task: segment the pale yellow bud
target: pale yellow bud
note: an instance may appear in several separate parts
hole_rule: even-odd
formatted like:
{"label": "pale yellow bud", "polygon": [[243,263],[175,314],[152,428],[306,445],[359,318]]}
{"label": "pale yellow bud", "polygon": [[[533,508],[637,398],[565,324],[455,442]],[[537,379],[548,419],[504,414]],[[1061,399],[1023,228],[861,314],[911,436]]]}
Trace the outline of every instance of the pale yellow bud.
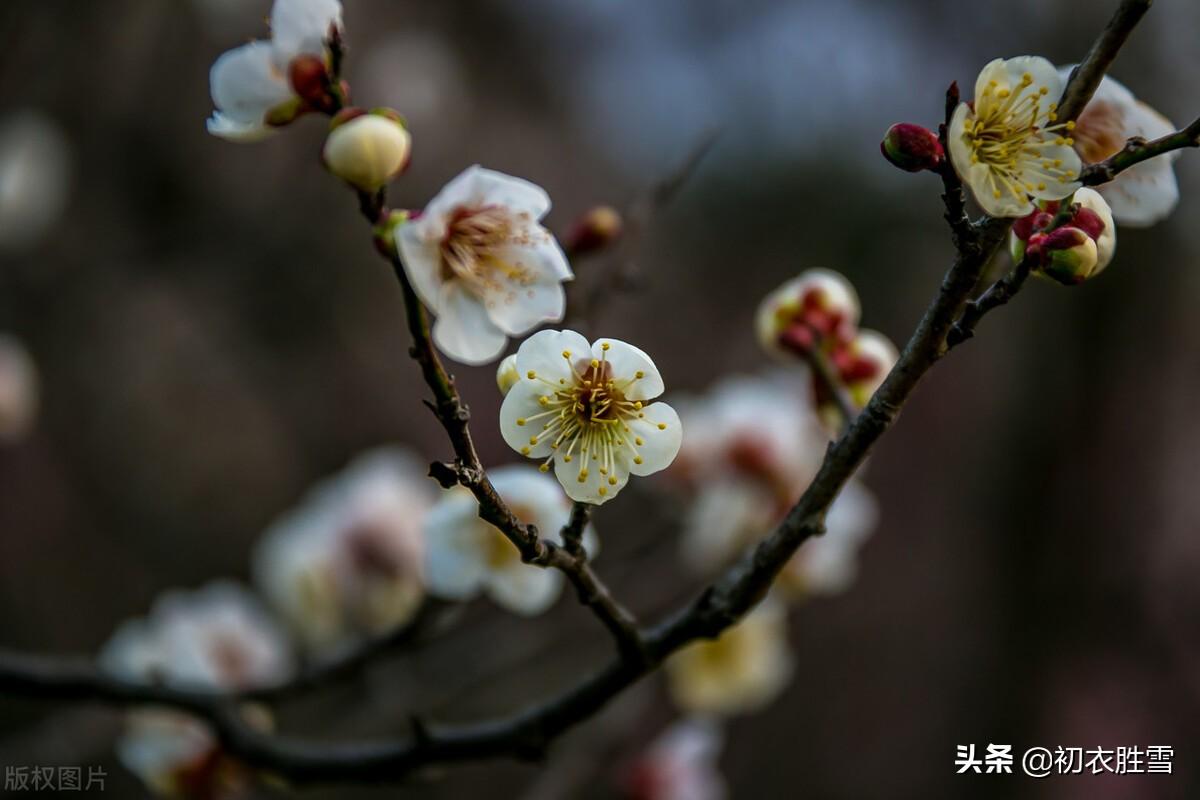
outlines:
{"label": "pale yellow bud", "polygon": [[411,150],[411,136],[400,123],[386,116],[370,113],[356,116],[336,126],[328,135],[323,150],[323,159],[330,172],[363,191],[375,192],[402,171],[407,164]]}

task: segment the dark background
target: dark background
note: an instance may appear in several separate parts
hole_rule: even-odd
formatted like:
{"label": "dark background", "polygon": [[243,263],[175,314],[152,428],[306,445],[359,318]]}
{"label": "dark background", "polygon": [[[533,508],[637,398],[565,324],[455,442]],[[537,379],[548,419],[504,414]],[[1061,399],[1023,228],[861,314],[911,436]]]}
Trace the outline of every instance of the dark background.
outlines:
{"label": "dark background", "polygon": [[[37,432],[0,453],[0,643],[71,654],[95,650],[122,619],[142,613],[160,590],[248,572],[248,554],[261,530],[317,480],[366,447],[397,440],[437,458],[449,449],[419,400],[425,391],[409,358],[397,286],[371,246],[351,195],[316,164],[323,125],[307,119],[268,143],[241,147],[207,136],[208,66],[223,50],[263,33],[268,1],[7,0],[0,9],[0,110],[39,109],[60,123],[73,153],[68,210],[36,246],[0,255],[0,328],[25,340],[42,370],[44,402]],[[1186,154],[1177,165],[1183,198],[1171,220],[1148,231],[1121,229],[1116,261],[1101,278],[1073,290],[1037,281],[928,378],[873,458],[867,478],[885,513],[850,594],[809,604],[793,615],[797,679],[769,711],[733,721],[722,767],[737,797],[937,797],[1180,798],[1200,795],[1200,423],[1200,354],[1197,162]],[[722,375],[765,367],[750,327],[758,298],[790,275],[818,264],[845,272],[861,291],[866,325],[905,340],[951,258],[933,176],[897,173],[878,156],[881,131],[898,119],[936,124],[950,79],[968,88],[987,59],[1030,52],[1065,64],[1081,57],[1116,2],[786,2],[778,0],[542,0],[437,3],[347,0],[348,78],[360,103],[395,105],[411,122],[415,161],[393,188],[394,204],[415,207],[473,162],[538,181],[556,201],[548,223],[559,231],[592,203],[627,204],[716,128],[721,138],[693,178],[635,245],[643,285],[608,304],[590,331],[634,341],[654,355],[672,391],[703,389]],[[595,623],[566,600],[534,624],[473,603],[456,633],[384,662],[361,682],[284,710],[287,731],[347,738],[402,730],[409,711],[447,721],[506,711],[571,680],[610,647]],[[669,718],[659,678],[652,678],[558,745],[547,767],[500,763],[464,767],[408,785],[415,797],[610,797],[613,768]],[[637,611],[652,617],[695,588],[672,561],[677,511],[650,490],[631,490],[597,517],[607,547],[598,567]],[[1200,7],[1186,0],[1159,0],[1118,61],[1113,74],[1178,124],[1200,114]],[[110,754],[116,713],[7,700],[0,703],[0,764],[106,764],[111,796],[142,796]],[[1174,745],[1176,775],[1030,778],[953,775],[955,744],[1034,746]],[[492,367],[456,369],[488,464],[512,458],[497,434]],[[603,283],[614,264],[602,258],[577,263],[581,284]],[[351,797],[337,787],[304,796]]]}

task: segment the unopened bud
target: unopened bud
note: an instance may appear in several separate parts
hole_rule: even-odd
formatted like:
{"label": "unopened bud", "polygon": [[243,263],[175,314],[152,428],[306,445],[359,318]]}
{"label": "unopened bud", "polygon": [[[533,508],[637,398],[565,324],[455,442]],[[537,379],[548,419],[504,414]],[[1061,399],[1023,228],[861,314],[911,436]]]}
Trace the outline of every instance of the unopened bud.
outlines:
{"label": "unopened bud", "polygon": [[292,59],[288,66],[288,77],[291,87],[307,108],[328,113],[332,112],[336,106],[336,102],[330,90],[331,84],[326,63],[323,58],[310,54],[304,54]]}
{"label": "unopened bud", "polygon": [[498,388],[502,396],[506,396],[510,389],[520,381],[520,375],[517,369],[517,357],[515,353],[508,356],[502,360],[498,368],[496,378]]}
{"label": "unopened bud", "polygon": [[1049,277],[1065,285],[1078,284],[1095,274],[1098,261],[1096,242],[1081,229],[1070,226],[1063,226],[1047,233],[1038,233],[1031,236],[1026,249],[1027,255],[1035,260],[1038,269]]}
{"label": "unopened bud", "polygon": [[[1061,201],[1043,201],[1035,211],[1014,223],[1009,241],[1014,261],[1020,261],[1028,252],[1036,258],[1036,264],[1043,272],[1064,284],[1072,285],[1099,274],[1110,263],[1115,251],[1116,231],[1110,208],[1102,196],[1094,190],[1085,187],[1077,190],[1074,195]],[[1090,265],[1090,250],[1077,238],[1080,232],[1094,242],[1096,252],[1095,263]],[[1069,205],[1069,212],[1057,230],[1052,230],[1053,223],[1058,219],[1063,202]],[[1058,234],[1066,229],[1072,232]]]}
{"label": "unopened bud", "polygon": [[584,255],[606,248],[615,242],[622,232],[623,222],[620,213],[610,206],[595,206],[579,218],[562,241],[564,251],[570,256]]}
{"label": "unopened bud", "polygon": [[900,357],[895,346],[885,335],[872,330],[862,330],[847,345],[835,351],[832,360],[839,377],[856,406],[864,407]]}
{"label": "unopened bud", "polygon": [[901,169],[911,172],[938,169],[944,159],[944,151],[936,133],[922,126],[910,123],[896,123],[888,129],[881,143],[881,152],[888,161]]}
{"label": "unopened bud", "polygon": [[407,166],[411,150],[411,137],[394,112],[383,110],[366,113],[359,109],[347,109],[335,116],[323,149],[323,160],[328,170],[352,185],[364,191],[373,192],[378,190]]}
{"label": "unopened bud", "polygon": [[849,340],[854,334],[860,314],[859,302],[853,286],[839,273],[823,269],[812,269],[789,281],[768,295],[760,305],[756,318],[756,327],[760,343],[768,352],[779,355],[803,356],[813,348],[819,339]]}

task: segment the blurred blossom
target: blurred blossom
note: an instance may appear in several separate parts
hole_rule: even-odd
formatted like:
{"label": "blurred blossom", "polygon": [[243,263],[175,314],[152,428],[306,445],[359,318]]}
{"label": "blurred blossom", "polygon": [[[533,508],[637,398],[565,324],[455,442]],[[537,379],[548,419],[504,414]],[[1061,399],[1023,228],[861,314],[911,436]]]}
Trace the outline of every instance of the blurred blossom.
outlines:
{"label": "blurred blossom", "polygon": [[33,426],[38,411],[39,379],[34,361],[21,342],[11,335],[0,334],[0,444],[15,442],[24,437]]}
{"label": "blurred blossom", "polygon": [[864,407],[884,381],[899,357],[896,347],[885,335],[873,330],[863,329],[846,345],[833,352],[833,364],[856,407]]}
{"label": "blurred blossom", "polygon": [[70,147],[58,124],[38,111],[26,110],[7,113],[0,121],[0,251],[18,251],[26,249],[38,242],[56,223],[67,204],[70,187]]}
{"label": "blurred blossom", "polygon": [[599,505],[616,496],[632,475],[646,476],[667,468],[680,450],[682,427],[674,408],[663,402],[649,402],[664,392],[664,382],[652,359],[638,347],[613,339],[602,339],[592,344],[575,331],[540,331],[522,344],[517,353],[518,382],[506,395],[500,410],[500,429],[506,443],[524,456],[544,460],[540,468],[547,472],[553,462],[556,476],[571,499]]}
{"label": "blurred blossom", "polygon": [[[287,640],[248,591],[233,583],[217,582],[195,592],[170,592],[157,600],[148,617],[123,623],[105,646],[99,658],[103,669],[118,677],[133,681],[150,681],[181,689],[237,691],[276,684],[289,678],[294,668]],[[144,709],[129,714],[126,731],[118,744],[118,757],[156,793],[192,797],[228,797],[240,790],[247,781],[247,772],[221,753],[216,739],[206,725],[186,715],[158,709]]]}
{"label": "blurred blossom", "polygon": [[624,773],[623,784],[627,800],[724,800],[728,795],[728,788],[718,768],[717,762],[724,742],[724,736],[717,722],[711,719],[696,717],[685,717],[672,724],[658,736]]}
{"label": "blurred blossom", "polygon": [[860,301],[853,286],[843,275],[831,270],[813,267],[788,281],[765,297],[756,313],[756,329],[760,343],[768,353],[786,358],[808,353],[824,338],[842,341],[852,339],[861,315]]}
{"label": "blurred blossom", "polygon": [[669,658],[665,665],[670,693],[677,706],[687,713],[729,715],[756,711],[773,701],[788,684],[793,670],[793,659],[787,643],[787,620],[784,606],[768,597],[745,617],[714,640],[703,640],[689,645]]}
{"label": "blurred blossom", "polygon": [[984,66],[976,80],[973,103],[963,102],[955,109],[947,134],[952,165],[985,212],[996,217],[1021,217],[1035,209],[1031,198],[1054,201],[1070,194],[1079,186],[1080,158],[1072,148],[1074,122],[1056,123],[1056,108],[1066,83],[1051,63],[1040,56],[1022,56],[1010,59],[995,59]]}
{"label": "blurred blossom", "polygon": [[[718,384],[706,397],[680,404],[681,416],[688,434],[672,472],[693,497],[686,513],[682,552],[685,562],[705,576],[730,563],[748,547],[769,533],[805,491],[823,459],[829,439],[812,403],[810,386],[803,373],[778,372],[759,377],[732,377]],[[786,586],[801,593],[830,593],[845,588],[853,576],[856,550],[874,527],[877,514],[872,496],[856,481],[850,481],[827,516],[827,533],[805,544],[790,561],[780,580]]]}
{"label": "blurred blossom", "polygon": [[[1085,164],[1092,164],[1106,159],[1120,151],[1128,139],[1136,137],[1152,140],[1175,132],[1175,125],[1161,114],[1135,97],[1123,84],[1106,76],[1077,120],[1073,135],[1075,148]],[[1114,217],[1123,224],[1138,227],[1149,226],[1167,217],[1178,203],[1179,192],[1172,165],[1180,153],[1174,152],[1145,161],[1122,172],[1112,181],[1099,187],[1099,191],[1111,208]],[[1060,75],[1065,82],[1074,66],[1060,67]]]}
{"label": "blurred blossom", "polygon": [[443,353],[465,364],[483,364],[498,358],[510,337],[524,334],[543,323],[561,321],[565,311],[565,294],[562,283],[573,278],[572,270],[554,236],[539,223],[552,206],[545,191],[533,183],[474,165],[447,184],[416,218],[402,225],[395,236],[406,274],[423,302],[437,317],[433,330],[434,342]]}
{"label": "blurred blossom", "polygon": [[[500,530],[480,518],[478,502],[470,491],[460,486],[447,491],[426,517],[425,534],[428,553],[427,569],[429,589],[432,594],[455,600],[465,600],[483,592],[499,605],[515,613],[530,616],[545,612],[561,593],[562,575],[557,571],[523,563],[517,549]],[[570,518],[571,505],[554,479],[529,466],[516,465],[496,468],[488,473],[496,490],[521,522],[535,525],[543,538],[561,544],[560,531]],[[585,545],[590,555],[595,555],[596,543],[589,529]]]}
{"label": "blurred blossom", "polygon": [[424,596],[423,566],[425,553],[421,527],[435,494],[422,462],[405,449],[385,448],[360,456],[340,474],[314,487],[298,506],[271,525],[253,556],[255,581],[262,593],[308,648],[318,650],[342,646],[362,637],[382,634],[413,619]]}

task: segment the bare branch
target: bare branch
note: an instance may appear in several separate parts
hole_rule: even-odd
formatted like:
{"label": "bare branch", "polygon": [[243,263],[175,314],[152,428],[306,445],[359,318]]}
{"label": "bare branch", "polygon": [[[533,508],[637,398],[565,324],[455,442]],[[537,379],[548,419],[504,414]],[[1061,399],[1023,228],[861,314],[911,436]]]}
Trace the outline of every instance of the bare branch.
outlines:
{"label": "bare branch", "polygon": [[1120,151],[1103,161],[1087,166],[1081,174],[1081,181],[1084,185],[1091,186],[1102,184],[1112,180],[1123,171],[1142,162],[1183,148],[1200,146],[1200,118],[1186,127],[1176,132],[1148,142],[1138,138],[1130,139]]}

